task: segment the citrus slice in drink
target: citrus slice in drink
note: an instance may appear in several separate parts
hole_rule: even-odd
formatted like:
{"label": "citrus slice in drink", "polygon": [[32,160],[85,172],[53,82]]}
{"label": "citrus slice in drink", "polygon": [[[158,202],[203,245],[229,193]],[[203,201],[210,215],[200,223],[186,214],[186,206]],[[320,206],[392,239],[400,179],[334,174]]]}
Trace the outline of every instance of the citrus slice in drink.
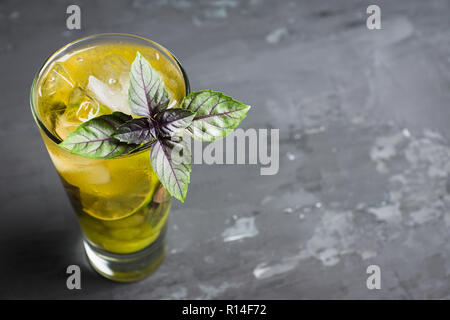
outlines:
{"label": "citrus slice in drink", "polygon": [[85,184],[80,187],[80,193],[81,203],[85,212],[96,218],[103,220],[113,220],[122,219],[135,213],[151,201],[154,193],[159,184],[158,180],[151,167],[148,150],[140,154],[117,159],[110,161],[103,161],[103,164],[109,174],[109,180],[103,184]]}
{"label": "citrus slice in drink", "polygon": [[58,148],[57,152],[52,152],[52,159],[59,173],[66,182],[78,188],[82,210],[93,217],[103,220],[116,220],[125,218],[135,213],[150,202],[159,184],[158,178],[151,168],[148,150],[113,160],[95,160],[78,157]]}

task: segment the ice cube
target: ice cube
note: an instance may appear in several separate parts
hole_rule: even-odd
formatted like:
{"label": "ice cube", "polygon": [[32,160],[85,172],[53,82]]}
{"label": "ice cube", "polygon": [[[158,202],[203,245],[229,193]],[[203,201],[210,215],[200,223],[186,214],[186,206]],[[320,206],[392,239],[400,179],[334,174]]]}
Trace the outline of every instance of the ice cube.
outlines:
{"label": "ice cube", "polygon": [[59,137],[63,140],[67,138],[68,135],[76,129],[81,122],[75,122],[69,114],[65,112],[64,114],[59,117],[56,121],[55,128],[54,130]]}
{"label": "ice cube", "polygon": [[97,99],[103,104],[107,106],[114,111],[120,111],[129,114],[131,113],[128,102],[129,75],[131,64],[121,56],[117,54],[110,54],[104,58],[92,69],[92,73],[88,79],[87,90]]}
{"label": "ice cube", "polygon": [[106,83],[91,75],[89,78],[87,88],[88,93],[101,103],[105,105],[113,111],[120,111],[127,114],[132,114],[128,101],[128,86],[126,85],[118,87],[114,85],[109,85]]}
{"label": "ice cube", "polygon": [[56,103],[49,102],[46,106],[45,111],[44,109],[40,116],[46,127],[53,132],[55,132],[55,130],[57,123],[58,118],[64,113],[66,109],[66,105],[64,103],[60,102],[54,102]]}
{"label": "ice cube", "polygon": [[100,115],[111,113],[109,109],[101,105],[94,99],[89,96],[86,91],[79,87],[75,87],[70,94],[68,98],[68,105],[63,114],[58,117],[56,121],[55,131],[60,138],[64,139],[82,123]]}
{"label": "ice cube", "polygon": [[[91,185],[96,186],[94,185],[99,185],[106,184],[111,182],[111,177],[108,168],[102,165],[92,165],[91,163],[91,165],[85,168],[83,168],[83,175],[84,181],[87,186]],[[88,191],[86,188],[83,190]]]}
{"label": "ice cube", "polygon": [[61,63],[56,63],[54,67],[50,70],[42,85],[41,85],[39,89],[39,93],[40,97],[46,98],[50,98],[54,101],[56,100],[65,103],[68,96],[75,86],[75,83],[69,74]]}
{"label": "ice cube", "polygon": [[40,109],[40,116],[47,128],[55,132],[55,128],[57,124],[57,120],[65,111],[67,104],[69,95],[75,86],[75,83],[64,67],[63,63],[55,63],[49,71],[38,89]]}
{"label": "ice cube", "polygon": [[75,162],[74,159],[68,159],[66,155],[57,154],[50,152],[50,156],[55,167],[59,173],[68,183],[81,189],[85,192],[91,192],[95,194],[91,189],[98,185],[106,184],[111,182],[111,178],[110,173],[107,167],[88,158],[78,157]]}
{"label": "ice cube", "polygon": [[129,79],[129,73],[131,68],[131,64],[121,56],[117,54],[110,54],[104,58],[100,64],[95,69],[93,73],[98,79],[114,87],[121,87],[122,90],[128,87]]}
{"label": "ice cube", "polygon": [[72,91],[69,97],[68,108],[76,113],[72,115],[78,120],[84,122],[93,118],[99,116],[102,110],[100,104],[88,95],[86,91],[78,87]]}

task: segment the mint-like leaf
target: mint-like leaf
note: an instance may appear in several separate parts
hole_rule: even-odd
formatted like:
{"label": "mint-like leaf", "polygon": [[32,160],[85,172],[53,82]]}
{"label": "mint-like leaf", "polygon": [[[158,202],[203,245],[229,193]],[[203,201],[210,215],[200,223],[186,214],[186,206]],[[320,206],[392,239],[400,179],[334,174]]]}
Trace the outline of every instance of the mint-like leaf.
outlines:
{"label": "mint-like leaf", "polygon": [[151,141],[156,138],[155,128],[153,122],[148,118],[139,118],[135,119],[132,119],[119,126],[113,135],[113,137],[122,142],[130,144],[137,144],[146,143]]}
{"label": "mint-like leaf", "polygon": [[191,112],[187,110],[177,109],[169,109],[158,113],[156,117],[156,121],[159,125],[160,134],[165,137],[170,137],[176,135],[190,125],[195,115]]}
{"label": "mint-like leaf", "polygon": [[131,119],[131,116],[125,114],[120,112],[114,112],[113,114],[100,116],[87,121],[78,126],[76,130],[69,135],[60,145],[61,146],[71,151],[71,153],[90,158],[97,159],[110,159],[130,152],[137,147],[137,145],[124,143],[112,137],[112,136],[118,127]]}
{"label": "mint-like leaf", "polygon": [[171,139],[158,139],[152,147],[150,154],[151,163],[154,171],[163,185],[170,194],[182,202],[185,200],[190,179],[191,165],[191,155],[189,145],[180,137],[174,137]]}
{"label": "mint-like leaf", "polygon": [[246,114],[250,107],[220,92],[209,90],[203,90],[190,93],[183,101],[181,108],[195,113],[195,116],[187,130],[189,135],[195,139],[209,142],[223,137],[233,131],[246,116]]}
{"label": "mint-like leaf", "polygon": [[167,108],[169,101],[168,93],[165,88],[163,80],[157,71],[151,67],[150,63],[138,52],[135,59],[131,66],[130,75],[129,100],[130,107],[134,114],[145,117],[152,116],[158,112]]}

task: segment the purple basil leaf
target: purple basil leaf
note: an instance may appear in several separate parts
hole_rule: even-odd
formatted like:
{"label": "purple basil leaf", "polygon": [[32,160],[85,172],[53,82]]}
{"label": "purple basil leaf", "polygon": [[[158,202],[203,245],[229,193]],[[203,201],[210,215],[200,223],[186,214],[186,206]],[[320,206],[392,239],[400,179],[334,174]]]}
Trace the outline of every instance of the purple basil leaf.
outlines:
{"label": "purple basil leaf", "polygon": [[124,143],[112,137],[117,128],[132,118],[130,116],[120,112],[115,112],[112,114],[100,116],[87,121],[78,126],[76,130],[69,135],[60,145],[61,146],[71,151],[71,153],[90,158],[97,159],[110,159],[129,153],[137,147],[137,145]]}
{"label": "purple basil leaf", "polygon": [[220,92],[209,90],[203,90],[190,93],[182,102],[181,109],[188,110],[196,114],[191,124],[186,131],[192,138],[202,141],[213,141],[223,137],[233,131],[246,116],[246,114],[250,107]]}
{"label": "purple basil leaf", "polygon": [[164,83],[160,75],[138,51],[135,59],[131,66],[130,75],[130,87],[128,92],[130,107],[134,114],[139,116],[148,117],[153,115],[157,112],[163,110],[168,107],[169,99],[168,92],[166,91]]}
{"label": "purple basil leaf", "polygon": [[150,160],[154,171],[163,185],[170,194],[182,202],[185,200],[189,182],[190,182],[191,162],[191,158],[190,147],[182,137],[173,137],[171,138],[163,139],[159,138],[153,145],[151,149]]}
{"label": "purple basil leaf", "polygon": [[132,119],[118,127],[113,136],[113,137],[122,142],[130,144],[137,144],[146,143],[152,141],[156,137],[155,133],[155,129],[152,121],[148,118],[138,118],[136,119]]}
{"label": "purple basil leaf", "polygon": [[190,125],[195,114],[187,110],[177,109],[167,109],[157,114],[156,120],[159,125],[160,130],[160,134],[165,137],[170,137],[175,135]]}

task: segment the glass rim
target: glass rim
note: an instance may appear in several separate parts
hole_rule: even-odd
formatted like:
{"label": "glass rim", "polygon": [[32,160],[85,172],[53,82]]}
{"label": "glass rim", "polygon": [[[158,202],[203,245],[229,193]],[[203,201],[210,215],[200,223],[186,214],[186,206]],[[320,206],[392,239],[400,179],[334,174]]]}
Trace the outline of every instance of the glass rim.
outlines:
{"label": "glass rim", "polygon": [[[127,33],[99,33],[74,40],[55,51],[47,58],[34,76],[30,92],[30,105],[33,117],[38,126],[46,135],[49,138],[57,145],[63,141],[56,136],[46,127],[37,114],[35,97],[36,95],[36,86],[41,77],[42,74],[53,61],[55,57],[62,52],[79,43],[88,40],[105,37],[123,37],[125,38],[141,40],[155,46],[158,50],[172,58],[181,73],[182,74],[185,86],[185,97],[190,93],[190,83],[187,74],[178,59],[173,53],[173,52],[156,42],[141,36]],[[131,154],[139,152],[151,147],[148,145],[135,149]]]}

